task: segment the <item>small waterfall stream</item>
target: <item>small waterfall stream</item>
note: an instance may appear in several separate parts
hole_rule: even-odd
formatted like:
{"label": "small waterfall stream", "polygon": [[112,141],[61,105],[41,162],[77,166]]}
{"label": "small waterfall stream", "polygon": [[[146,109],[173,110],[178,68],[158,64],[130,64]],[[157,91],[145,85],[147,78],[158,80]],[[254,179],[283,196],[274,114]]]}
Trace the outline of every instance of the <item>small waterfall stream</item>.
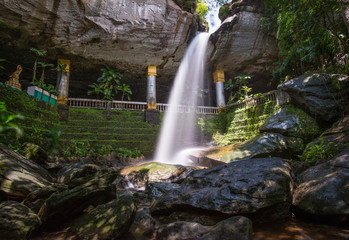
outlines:
{"label": "small waterfall stream", "polygon": [[169,102],[170,106],[164,117],[155,155],[155,161],[176,164],[186,164],[181,159],[183,160],[183,154],[179,159],[175,159],[175,155],[184,149],[197,146],[193,145],[195,134],[195,113],[181,113],[175,110],[176,106],[181,105],[197,106],[199,95],[203,87],[203,82],[205,70],[206,56],[206,50],[210,34],[206,33],[201,33],[196,36],[189,46],[177,72],[171,92]]}
{"label": "small waterfall stream", "polygon": [[172,106],[173,110],[169,109],[164,116],[155,154],[155,161],[175,164],[190,165],[189,154],[194,151],[199,150],[204,148],[195,144],[195,129],[197,124],[195,121],[195,113],[180,113],[175,111],[174,108],[179,105],[197,106],[200,94],[203,89],[205,75],[206,53],[208,41],[211,33],[215,32],[219,27],[221,22],[218,16],[220,5],[211,5],[211,9],[206,19],[209,24],[209,33],[201,33],[196,36],[189,46],[177,72],[171,92],[168,104]]}

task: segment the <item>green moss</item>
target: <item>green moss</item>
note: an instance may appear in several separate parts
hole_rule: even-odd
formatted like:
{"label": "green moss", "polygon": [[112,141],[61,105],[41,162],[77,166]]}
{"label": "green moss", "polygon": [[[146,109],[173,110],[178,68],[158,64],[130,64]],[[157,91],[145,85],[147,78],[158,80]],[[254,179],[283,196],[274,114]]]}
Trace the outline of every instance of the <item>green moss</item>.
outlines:
{"label": "green moss", "polygon": [[248,107],[243,109],[231,109],[227,108],[227,111],[221,115],[221,118],[225,118],[218,121],[226,124],[224,134],[218,133],[217,132],[213,135],[213,139],[216,145],[223,146],[236,143],[245,141],[259,134],[259,127],[273,114],[280,109],[280,106],[276,105],[275,106],[273,102],[269,101],[265,103],[260,105]]}
{"label": "green moss", "polygon": [[0,85],[0,101],[5,101],[8,112],[14,114],[19,113],[26,118],[24,120],[18,119],[13,121],[15,124],[24,130],[24,136],[17,140],[15,135],[12,131],[1,136],[0,142],[5,144],[18,151],[20,150],[23,143],[26,142],[32,142],[42,147],[47,151],[51,151],[51,146],[49,143],[50,133],[49,129],[58,128],[59,126],[58,121],[59,117],[56,106],[49,104],[31,97],[24,92],[6,86]]}

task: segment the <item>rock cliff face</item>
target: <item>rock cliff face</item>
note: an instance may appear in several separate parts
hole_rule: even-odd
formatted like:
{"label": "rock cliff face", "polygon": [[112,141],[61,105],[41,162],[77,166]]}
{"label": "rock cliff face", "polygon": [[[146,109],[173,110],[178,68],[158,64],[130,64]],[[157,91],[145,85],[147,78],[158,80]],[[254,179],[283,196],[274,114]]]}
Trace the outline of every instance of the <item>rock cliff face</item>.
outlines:
{"label": "rock cliff face", "polygon": [[147,0],[143,1],[137,0],[92,0],[88,1],[80,0],[16,0],[12,1],[0,0],[0,18],[8,28],[18,30],[25,34],[30,40],[37,39],[46,44],[37,47],[53,48],[66,54],[81,57],[85,59],[94,60],[110,63],[121,70],[136,73],[142,73],[145,77],[147,65],[156,65],[167,74],[174,74],[177,69],[191,36],[191,31],[196,28],[193,23],[193,15],[180,9],[172,0]]}
{"label": "rock cliff face", "polygon": [[265,33],[261,29],[261,18],[263,15],[264,5],[262,0],[253,1],[249,0],[242,0],[237,3],[231,3],[224,6],[229,13],[225,13],[228,17],[223,21],[221,26],[210,38],[212,44],[209,50],[209,59],[213,72],[217,69],[224,70],[227,78],[231,78],[240,74],[250,73],[255,76],[251,81],[253,90],[260,92],[266,89],[266,84],[271,80],[271,72],[275,66],[272,64],[277,60],[278,54],[277,44],[275,38]]}

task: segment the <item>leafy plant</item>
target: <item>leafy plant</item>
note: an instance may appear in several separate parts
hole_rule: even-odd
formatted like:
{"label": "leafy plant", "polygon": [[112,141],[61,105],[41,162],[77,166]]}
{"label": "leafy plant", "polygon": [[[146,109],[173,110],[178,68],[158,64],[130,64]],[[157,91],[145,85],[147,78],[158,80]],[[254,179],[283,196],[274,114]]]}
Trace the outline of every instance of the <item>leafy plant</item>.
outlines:
{"label": "leafy plant", "polygon": [[36,78],[36,74],[38,61],[39,58],[45,56],[47,52],[47,51],[43,49],[44,50],[39,50],[35,48],[31,48],[30,51],[32,51],[36,56],[36,58],[34,63],[33,72],[33,77],[32,79],[33,83]]}
{"label": "leafy plant", "polygon": [[335,143],[331,142],[327,142],[322,138],[320,136],[320,139],[318,143],[314,145],[309,144],[304,151],[302,155],[298,157],[303,161],[311,162],[314,161],[321,159],[332,159],[338,152],[337,146]]}
{"label": "leafy plant", "polygon": [[21,137],[23,134],[23,130],[17,126],[17,125],[12,122],[15,119],[19,119],[23,120],[24,118],[22,115],[18,114],[7,114],[6,104],[5,103],[0,101],[0,133],[4,133],[11,130],[15,131],[17,139]]}
{"label": "leafy plant", "polygon": [[130,95],[132,95],[132,92],[129,85],[125,84],[122,84],[122,85],[118,87],[118,90],[122,92],[121,102],[122,100],[123,102],[125,95],[130,102],[131,99]]}
{"label": "leafy plant", "polygon": [[65,146],[64,151],[63,153],[65,157],[83,157],[87,156],[91,148],[90,144],[88,141],[78,140],[72,139],[74,140],[70,140]]}
{"label": "leafy plant", "polygon": [[94,94],[95,93],[97,97],[98,100],[99,98],[99,94],[103,93],[103,90],[101,86],[96,83],[92,83],[94,84],[87,85],[91,88],[92,88],[92,89],[88,91],[88,95]]}
{"label": "leafy plant", "polygon": [[42,69],[42,73],[40,79],[41,82],[44,82],[44,78],[45,70],[46,67],[54,67],[54,65],[52,64],[47,63],[43,62],[38,62],[39,66],[40,65]]}
{"label": "leafy plant", "polygon": [[277,29],[276,36],[278,40],[278,44],[281,61],[277,63],[278,68],[273,73],[273,80],[283,82],[286,76],[295,76],[303,74],[310,71],[323,70],[327,68],[336,71],[339,69],[348,72],[348,56],[349,48],[348,33],[345,21],[341,16],[346,6],[345,1],[339,0],[316,0],[312,1],[306,0],[287,1],[269,0],[264,0],[267,8],[265,17],[272,21],[276,22]]}
{"label": "leafy plant", "polygon": [[136,148],[132,150],[131,149],[123,148],[122,147],[117,149],[117,156],[120,157],[129,157],[134,158],[141,157],[141,155],[142,155],[140,150]]}
{"label": "leafy plant", "polygon": [[[225,89],[229,91],[230,95],[228,104],[234,102],[234,101],[238,101],[246,99],[250,97],[249,94],[250,93],[252,89],[248,87],[247,88],[248,80],[250,80],[253,76],[254,75],[246,74],[242,74],[235,77],[235,82],[234,84],[232,79],[229,79],[225,84]],[[233,96],[233,92],[235,91],[235,93]]]}

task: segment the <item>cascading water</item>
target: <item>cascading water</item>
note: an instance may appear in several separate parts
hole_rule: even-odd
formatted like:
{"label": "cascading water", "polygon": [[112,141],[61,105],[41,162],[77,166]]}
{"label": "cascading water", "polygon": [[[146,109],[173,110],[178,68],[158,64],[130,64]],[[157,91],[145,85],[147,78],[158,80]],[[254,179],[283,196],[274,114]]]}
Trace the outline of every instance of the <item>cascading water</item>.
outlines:
{"label": "cascading water", "polygon": [[196,125],[195,118],[195,113],[191,112],[183,114],[175,110],[176,106],[180,105],[197,106],[199,98],[200,92],[203,88],[203,84],[205,71],[206,52],[208,41],[210,34],[216,31],[219,27],[221,22],[218,16],[220,6],[209,1],[209,5],[211,10],[208,15],[207,20],[209,24],[209,33],[201,33],[197,35],[189,46],[181,63],[176,75],[173,88],[172,86],[169,102],[170,108],[165,115],[162,123],[162,127],[155,154],[155,161],[176,164],[181,164],[185,165],[191,163],[188,157],[190,153],[196,150],[203,149],[195,144],[195,129]]}
{"label": "cascading water", "polygon": [[195,147],[195,115],[191,110],[189,113],[181,113],[176,110],[176,106],[182,105],[189,106],[197,106],[199,95],[203,87],[203,82],[205,70],[206,57],[206,52],[208,41],[210,34],[206,33],[201,33],[197,35],[189,46],[181,63],[176,75],[173,87],[172,86],[169,102],[169,108],[164,117],[155,155],[155,161],[160,162],[165,162],[175,164],[186,164],[186,160],[185,157],[180,155],[176,159],[176,154],[189,147]]}

